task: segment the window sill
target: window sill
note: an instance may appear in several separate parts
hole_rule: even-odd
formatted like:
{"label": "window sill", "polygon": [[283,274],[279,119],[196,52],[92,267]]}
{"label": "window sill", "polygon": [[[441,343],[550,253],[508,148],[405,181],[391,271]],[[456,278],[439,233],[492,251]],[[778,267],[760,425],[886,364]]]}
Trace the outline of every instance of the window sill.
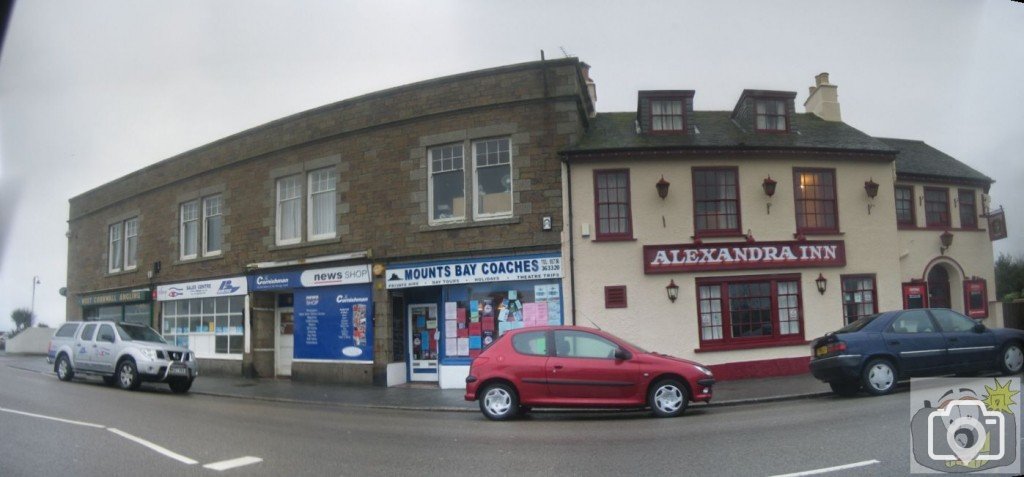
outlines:
{"label": "window sill", "polygon": [[596,237],[590,240],[593,242],[623,242],[636,241],[636,237]]}
{"label": "window sill", "polygon": [[696,353],[701,353],[738,350],[795,346],[806,346],[812,342],[806,340],[802,337],[795,339],[791,339],[771,341],[763,341],[747,343],[728,343],[709,345],[705,345],[700,348],[692,350]]}
{"label": "window sill", "polygon": [[747,235],[739,231],[722,231],[720,232],[701,232],[697,233],[690,238],[693,239],[701,239],[701,240],[709,238],[746,238]]}
{"label": "window sill", "polygon": [[171,264],[174,266],[205,262],[222,259],[223,259],[225,254],[221,253],[216,255],[193,258],[185,259],[177,259]]}
{"label": "window sill", "polygon": [[843,236],[846,234],[837,230],[832,231],[799,231],[793,234],[793,238],[799,238],[801,235],[806,237],[809,236]]}
{"label": "window sill", "polygon": [[987,232],[987,229],[974,227],[970,228],[955,228],[943,226],[928,226],[922,227],[907,225],[898,226],[898,230],[917,231],[935,231],[942,232],[946,231],[957,232]]}
{"label": "window sill", "polygon": [[127,275],[138,272],[140,268],[136,267],[131,269],[126,270],[114,271],[108,271],[106,274],[107,277],[119,276],[123,275]]}
{"label": "window sill", "polygon": [[517,224],[521,223],[521,218],[517,217],[508,217],[496,219],[482,219],[474,221],[468,221],[448,223],[442,223],[430,225],[423,225],[419,227],[419,232],[428,232],[482,227]]}
{"label": "window sill", "polygon": [[334,238],[306,241],[292,244],[282,245],[275,244],[268,246],[268,251],[275,251],[297,249],[322,245],[326,244],[341,243],[341,237],[334,237]]}

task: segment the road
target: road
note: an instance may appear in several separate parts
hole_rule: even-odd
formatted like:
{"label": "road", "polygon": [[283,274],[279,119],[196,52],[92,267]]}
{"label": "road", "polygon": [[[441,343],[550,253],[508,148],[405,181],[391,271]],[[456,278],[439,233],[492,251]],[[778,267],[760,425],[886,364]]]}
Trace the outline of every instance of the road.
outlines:
{"label": "road", "polygon": [[[525,419],[502,423],[489,422],[476,413],[379,410],[247,400],[190,394],[173,396],[164,386],[146,385],[137,393],[104,386],[98,379],[61,383],[55,376],[9,367],[0,359],[0,474],[5,476],[66,475],[339,475],[343,476],[388,475],[777,475],[858,463],[863,466],[827,473],[831,475],[905,475],[909,472],[908,393],[875,398],[821,398],[765,404],[693,410],[677,419],[654,419],[641,412],[534,412]],[[233,467],[219,472],[203,466],[217,463]]]}

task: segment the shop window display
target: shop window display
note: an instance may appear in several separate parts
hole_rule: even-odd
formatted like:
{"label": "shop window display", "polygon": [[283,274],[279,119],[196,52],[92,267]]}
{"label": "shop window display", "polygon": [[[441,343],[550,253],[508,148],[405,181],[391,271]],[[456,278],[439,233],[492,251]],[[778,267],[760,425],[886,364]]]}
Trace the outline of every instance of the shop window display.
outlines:
{"label": "shop window display", "polygon": [[190,348],[199,355],[239,355],[243,352],[244,336],[243,318],[244,314],[244,296],[236,296],[185,300],[170,301],[162,303],[162,334],[167,341],[176,345]]}

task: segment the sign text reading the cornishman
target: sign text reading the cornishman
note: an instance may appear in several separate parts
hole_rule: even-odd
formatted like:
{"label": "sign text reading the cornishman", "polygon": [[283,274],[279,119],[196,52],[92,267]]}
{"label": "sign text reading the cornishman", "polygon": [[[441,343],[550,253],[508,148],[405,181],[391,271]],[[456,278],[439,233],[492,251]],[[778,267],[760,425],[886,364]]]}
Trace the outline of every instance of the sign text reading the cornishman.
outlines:
{"label": "sign text reading the cornishman", "polygon": [[799,242],[727,243],[644,246],[644,261],[645,273],[656,273],[771,268],[822,267],[845,266],[845,247],[843,241],[803,241]]}

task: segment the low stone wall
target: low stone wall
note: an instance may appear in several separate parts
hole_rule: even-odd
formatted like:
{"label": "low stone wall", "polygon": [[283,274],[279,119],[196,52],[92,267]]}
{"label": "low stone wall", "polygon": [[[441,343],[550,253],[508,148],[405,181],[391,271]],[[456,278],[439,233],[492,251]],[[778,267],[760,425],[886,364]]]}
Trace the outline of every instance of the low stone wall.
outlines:
{"label": "low stone wall", "polygon": [[360,384],[369,385],[373,384],[373,365],[369,364],[314,363],[300,362],[292,362],[292,380],[297,381],[336,384]]}
{"label": "low stone wall", "polygon": [[237,377],[242,376],[242,360],[210,359],[198,358],[199,370],[200,376],[204,375],[226,377]]}
{"label": "low stone wall", "polygon": [[29,328],[21,332],[16,336],[7,340],[6,345],[6,349],[7,353],[16,354],[34,354],[45,355],[48,350],[49,342],[56,330],[51,328]]}

